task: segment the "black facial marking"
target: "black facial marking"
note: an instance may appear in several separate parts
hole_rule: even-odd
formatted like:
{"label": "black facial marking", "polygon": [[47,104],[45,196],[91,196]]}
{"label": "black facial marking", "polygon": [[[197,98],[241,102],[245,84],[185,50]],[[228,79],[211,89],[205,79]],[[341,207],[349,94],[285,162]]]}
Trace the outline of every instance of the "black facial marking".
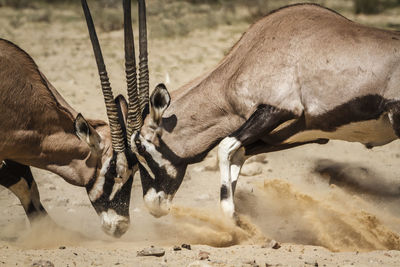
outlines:
{"label": "black facial marking", "polygon": [[163,129],[170,133],[171,133],[176,126],[177,124],[177,119],[176,115],[171,115],[171,116],[166,118],[162,118],[162,125]]}
{"label": "black facial marking", "polygon": [[[114,209],[117,214],[123,216],[129,217],[129,213],[130,195],[131,190],[133,181],[133,176],[130,176],[129,178],[122,187],[115,195],[111,201],[109,200],[113,187],[115,183],[115,178],[117,177],[116,168],[116,160],[118,154],[114,153],[107,170],[103,187],[103,191],[100,197],[93,202],[92,204],[98,214],[109,209]],[[92,181],[87,184],[86,188],[89,193],[92,188],[96,179],[92,179]]]}
{"label": "black facial marking", "polygon": [[220,199],[221,201],[228,198],[228,189],[226,185],[221,185],[220,192]]}

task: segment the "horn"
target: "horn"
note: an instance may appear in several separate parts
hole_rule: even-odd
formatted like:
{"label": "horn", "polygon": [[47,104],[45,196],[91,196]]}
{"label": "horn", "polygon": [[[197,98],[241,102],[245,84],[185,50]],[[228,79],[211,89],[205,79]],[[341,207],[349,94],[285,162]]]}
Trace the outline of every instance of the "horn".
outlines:
{"label": "horn", "polygon": [[126,75],[128,96],[129,102],[128,108],[127,125],[127,139],[129,147],[130,143],[131,136],[133,132],[139,130],[142,124],[141,110],[140,105],[140,101],[138,93],[137,84],[136,64],[135,57],[134,40],[132,27],[131,12],[131,0],[123,0],[124,22],[124,30],[125,52],[125,69]]}
{"label": "horn", "polygon": [[146,7],[145,0],[138,0],[139,25],[139,85],[139,94],[140,104],[142,116],[146,115],[144,113],[147,106],[149,102],[149,76],[148,63],[147,40],[146,13]]}
{"label": "horn", "polygon": [[103,58],[99,42],[97,36],[93,21],[86,0],[81,0],[82,6],[85,16],[92,45],[97,65],[101,83],[102,90],[105,102],[107,114],[109,122],[112,140],[112,146],[115,152],[122,152],[125,150],[124,139],[122,130],[121,126],[118,121],[118,114],[117,107],[115,103],[112,91]]}

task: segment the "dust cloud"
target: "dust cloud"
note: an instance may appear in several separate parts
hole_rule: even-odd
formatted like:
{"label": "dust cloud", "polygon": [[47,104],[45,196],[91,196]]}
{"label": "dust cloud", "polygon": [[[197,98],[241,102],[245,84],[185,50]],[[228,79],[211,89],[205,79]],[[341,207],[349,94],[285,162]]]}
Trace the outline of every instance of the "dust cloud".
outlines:
{"label": "dust cloud", "polygon": [[243,215],[238,215],[235,220],[226,217],[218,210],[209,210],[179,206],[175,206],[172,210],[172,214],[174,218],[175,223],[180,228],[182,237],[189,238],[188,241],[194,244],[204,244],[216,247],[225,247],[240,244],[251,244],[263,242],[265,238],[261,231],[256,225],[252,224],[249,218]]}
{"label": "dust cloud", "polygon": [[311,187],[315,190],[310,192],[284,180],[272,179],[257,185],[253,193],[239,192],[237,202],[237,209],[251,217],[254,222],[260,227],[265,234],[283,242],[306,244],[323,246],[333,251],[367,251],[379,249],[400,249],[400,237],[396,232],[395,227],[400,221],[386,210],[381,208],[381,204],[346,191],[333,184],[326,188],[316,185]]}
{"label": "dust cloud", "polygon": [[61,244],[64,246],[75,246],[90,241],[90,239],[81,233],[71,230],[70,230],[58,225],[49,218],[40,218],[35,221],[26,231],[22,231],[16,241],[16,245],[23,248],[30,249],[39,249],[58,248]]}

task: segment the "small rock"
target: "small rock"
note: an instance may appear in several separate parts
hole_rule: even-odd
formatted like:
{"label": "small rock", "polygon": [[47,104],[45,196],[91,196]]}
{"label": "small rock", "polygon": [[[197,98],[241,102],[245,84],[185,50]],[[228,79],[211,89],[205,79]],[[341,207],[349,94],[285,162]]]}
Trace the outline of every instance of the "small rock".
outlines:
{"label": "small rock", "polygon": [[180,251],[181,249],[182,248],[178,246],[174,246],[173,249],[175,251]]}
{"label": "small rock", "polygon": [[313,262],[306,262],[308,261],[304,262],[306,266],[307,265],[311,265],[317,267],[319,266],[317,262],[311,263]]}
{"label": "small rock", "polygon": [[278,241],[272,240],[267,244],[265,244],[260,247],[263,248],[267,248],[278,249],[282,246],[277,242]]}
{"label": "small rock", "polygon": [[47,260],[38,260],[40,261],[36,261],[32,263],[31,267],[54,267],[54,264],[51,262]]}
{"label": "small rock", "polygon": [[270,243],[271,247],[271,248],[275,249],[279,249],[281,246],[279,243],[274,240],[273,239],[271,245]]}
{"label": "small rock", "polygon": [[182,244],[181,247],[186,249],[191,250],[191,245],[189,244]]}
{"label": "small rock", "polygon": [[199,255],[199,260],[204,260],[209,259],[209,255],[211,254],[205,251],[200,251],[198,257]]}
{"label": "small rock", "polygon": [[161,257],[165,255],[165,250],[161,248],[157,248],[153,246],[149,247],[151,248],[146,248],[138,252],[137,251],[137,256],[152,256]]}
{"label": "small rock", "polygon": [[248,260],[250,261],[246,261],[243,263],[251,266],[254,267],[259,267],[259,266],[256,262],[255,260]]}
{"label": "small rock", "polygon": [[64,246],[60,246],[59,249],[66,249],[66,247]]}

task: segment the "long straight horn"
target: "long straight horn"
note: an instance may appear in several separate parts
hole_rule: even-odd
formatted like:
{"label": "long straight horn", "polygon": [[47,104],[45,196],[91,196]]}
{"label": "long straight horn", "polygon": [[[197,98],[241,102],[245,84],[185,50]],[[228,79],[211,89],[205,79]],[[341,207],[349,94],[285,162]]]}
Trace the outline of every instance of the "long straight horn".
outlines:
{"label": "long straight horn", "polygon": [[125,51],[125,68],[127,84],[127,87],[129,102],[127,120],[127,139],[129,146],[132,133],[140,129],[142,122],[140,103],[137,86],[136,62],[135,57],[134,40],[132,27],[131,12],[131,0],[123,0],[124,22],[124,29]]}
{"label": "long straight horn", "polygon": [[144,115],[145,109],[149,102],[149,77],[148,62],[147,41],[147,37],[146,14],[146,7],[145,0],[138,0],[139,25],[139,84],[139,96],[142,115]]}
{"label": "long straight horn", "polygon": [[125,148],[123,134],[121,127],[118,121],[118,113],[117,108],[113,95],[108,76],[104,62],[101,50],[97,36],[92,18],[86,0],[81,0],[82,6],[85,16],[93,49],[96,60],[97,65],[101,83],[102,90],[105,102],[108,119],[109,121],[112,140],[112,146],[115,152],[123,152]]}

